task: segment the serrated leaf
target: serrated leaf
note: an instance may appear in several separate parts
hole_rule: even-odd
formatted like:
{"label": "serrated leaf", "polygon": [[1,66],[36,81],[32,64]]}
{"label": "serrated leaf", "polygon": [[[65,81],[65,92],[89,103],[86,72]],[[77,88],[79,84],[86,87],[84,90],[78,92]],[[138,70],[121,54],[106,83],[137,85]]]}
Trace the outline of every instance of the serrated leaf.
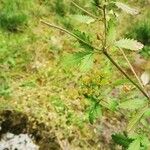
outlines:
{"label": "serrated leaf", "polygon": [[148,137],[144,135],[142,135],[141,138],[141,144],[147,147],[149,147],[150,146],[150,142]]}
{"label": "serrated leaf", "polygon": [[141,78],[143,85],[147,85],[150,81],[150,72],[148,71],[144,71],[146,72],[142,73]]}
{"label": "serrated leaf", "polygon": [[134,99],[136,100],[130,100],[123,102],[119,104],[119,108],[131,110],[135,110],[140,108],[144,106],[146,103],[146,101],[144,100],[140,100]]}
{"label": "serrated leaf", "polygon": [[89,35],[86,35],[85,33],[78,30],[76,30],[75,29],[74,34],[84,41],[86,42],[86,43],[82,43],[84,42],[79,41],[80,44],[82,48],[83,48],[88,51],[93,51],[93,47],[90,46],[86,44],[87,43],[89,44],[92,44],[92,41],[91,43]]}
{"label": "serrated leaf", "polygon": [[63,57],[62,61],[64,66],[69,67],[74,65],[78,65],[86,54],[85,52],[77,52],[73,54],[68,54]]}
{"label": "serrated leaf", "polygon": [[92,125],[97,118],[102,116],[102,112],[101,107],[99,104],[95,103],[91,108],[89,112],[89,120]]}
{"label": "serrated leaf", "polygon": [[108,22],[107,36],[107,39],[110,44],[114,42],[116,39],[116,27],[114,21],[110,19]]}
{"label": "serrated leaf", "polygon": [[125,4],[120,2],[115,2],[115,4],[116,6],[124,11],[129,14],[134,15],[136,15],[140,12],[136,9],[132,8]]}
{"label": "serrated leaf", "polygon": [[63,66],[66,67],[79,67],[81,71],[85,71],[83,72],[87,71],[92,68],[93,62],[93,53],[86,52],[84,51],[80,51],[82,52],[77,52],[73,54],[69,54],[64,57],[62,61],[63,62]]}
{"label": "serrated leaf", "polygon": [[81,23],[84,23],[89,24],[95,21],[95,19],[89,16],[83,15],[71,15],[71,17],[70,15],[71,19],[75,19],[77,21]]}
{"label": "serrated leaf", "polygon": [[112,100],[109,104],[109,106],[108,106],[111,111],[116,111],[118,104],[119,103],[115,100]]}
{"label": "serrated leaf", "polygon": [[128,147],[133,140],[134,139],[129,138],[126,136],[122,134],[118,133],[117,134],[113,134],[112,137],[113,141],[117,144],[124,147],[124,148],[128,148]]}
{"label": "serrated leaf", "polygon": [[122,39],[120,40],[115,42],[115,46],[117,46],[117,47],[131,50],[137,51],[143,48],[145,46],[141,43],[136,41],[137,40],[129,39]]}
{"label": "serrated leaf", "polygon": [[128,150],[140,150],[140,139],[137,139],[133,141],[129,146]]}
{"label": "serrated leaf", "polygon": [[93,60],[94,62],[93,58],[93,54],[89,54],[85,56],[84,59],[82,59],[80,67],[80,70],[84,72],[87,71],[88,71],[92,68],[93,64]]}
{"label": "serrated leaf", "polygon": [[141,119],[147,110],[147,106],[146,108],[144,108],[135,115],[129,122],[128,126],[127,127],[127,131],[129,132],[133,131],[136,125]]}

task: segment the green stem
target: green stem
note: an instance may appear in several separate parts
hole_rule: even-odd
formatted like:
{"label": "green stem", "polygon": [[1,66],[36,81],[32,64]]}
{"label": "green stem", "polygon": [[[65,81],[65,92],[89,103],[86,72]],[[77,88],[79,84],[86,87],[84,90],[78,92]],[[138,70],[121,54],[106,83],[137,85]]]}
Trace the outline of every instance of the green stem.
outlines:
{"label": "green stem", "polygon": [[99,18],[86,10],[77,4],[73,1],[70,2],[79,9],[84,12],[90,16],[94,18],[99,19]]}
{"label": "green stem", "polygon": [[129,66],[133,74],[139,83],[139,84],[143,90],[144,92],[145,90],[145,94],[146,92],[148,97],[149,96],[143,85],[140,79],[134,69],[132,65],[127,57],[127,56],[124,51],[125,50],[123,50],[119,48],[119,50],[120,50],[122,54]]}
{"label": "green stem", "polygon": [[[104,3],[103,10],[103,16],[104,30],[104,40],[103,51],[106,51],[107,43],[107,24],[106,11],[106,6]],[[106,0],[105,1],[106,4]]]}
{"label": "green stem", "polygon": [[129,80],[136,88],[137,86],[137,90],[138,88],[140,92],[141,90],[141,92],[149,101],[149,96],[147,94],[137,83],[133,81],[123,69],[117,64],[109,54],[105,51],[103,52],[104,54],[116,68]]}
{"label": "green stem", "polygon": [[77,36],[73,33],[63,28],[49,23],[42,20],[41,19],[41,23],[42,23],[50,27],[55,28],[68,34],[75,38],[81,42],[96,50],[99,52],[101,51],[101,49],[90,44],[86,42]]}

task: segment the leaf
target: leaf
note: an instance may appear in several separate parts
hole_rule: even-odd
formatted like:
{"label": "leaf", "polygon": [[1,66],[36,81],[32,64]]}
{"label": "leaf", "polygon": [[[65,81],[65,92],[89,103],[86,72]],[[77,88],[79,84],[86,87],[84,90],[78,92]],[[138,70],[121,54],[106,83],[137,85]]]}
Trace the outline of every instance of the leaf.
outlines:
{"label": "leaf", "polygon": [[95,21],[95,19],[89,16],[85,15],[71,15],[71,17],[70,15],[71,19],[75,19],[77,21],[81,23],[84,23],[89,24]]}
{"label": "leaf", "polygon": [[148,137],[149,136],[144,135],[142,136],[141,137],[141,142],[142,146],[146,149],[149,149],[150,147],[150,141]]}
{"label": "leaf", "polygon": [[141,49],[145,46],[141,43],[136,41],[137,40],[129,39],[122,39],[120,40],[115,42],[115,46],[117,46],[117,47],[131,50],[135,50],[136,51]]}
{"label": "leaf", "polygon": [[140,150],[140,139],[137,139],[133,141],[129,146],[128,150]]}
{"label": "leaf", "polygon": [[108,106],[111,111],[116,111],[118,104],[119,103],[115,100],[111,100],[109,104],[109,106]]}
{"label": "leaf", "polygon": [[112,137],[113,141],[117,144],[124,147],[124,148],[128,148],[129,144],[134,140],[130,138],[129,138],[126,136],[122,134],[118,133],[117,134],[113,134]]}
{"label": "leaf", "polygon": [[85,56],[84,59],[82,59],[80,67],[80,70],[84,72],[90,70],[92,68],[94,60],[93,59],[93,54],[89,54]]}
{"label": "leaf", "polygon": [[136,9],[132,8],[125,4],[120,2],[115,2],[115,4],[116,6],[124,11],[129,14],[134,15],[136,15],[140,12]]}
{"label": "leaf", "polygon": [[144,117],[150,117],[150,108],[146,110],[144,114]]}
{"label": "leaf", "polygon": [[133,130],[134,130],[134,128],[136,125],[141,119],[147,110],[147,106],[146,108],[144,108],[135,115],[129,122],[128,126],[127,127],[127,131],[130,132]]}
{"label": "leaf", "polygon": [[150,142],[148,137],[145,135],[144,134],[141,138],[141,143],[145,146],[150,146]]}
{"label": "leaf", "polygon": [[101,107],[98,103],[95,103],[91,108],[89,112],[89,120],[91,124],[93,124],[95,120],[96,119],[101,116],[102,116],[102,112]]}
{"label": "leaf", "polygon": [[93,53],[82,51],[81,52],[77,52],[73,54],[69,54],[64,57],[62,61],[63,62],[63,66],[68,68],[69,67],[76,67],[74,66],[78,67],[77,66],[79,67],[81,71],[87,71],[92,68],[93,62]]}
{"label": "leaf", "polygon": [[100,6],[101,3],[100,0],[93,0],[93,4],[96,6]]}
{"label": "leaf", "polygon": [[134,99],[136,100],[130,100],[123,102],[119,104],[119,108],[126,109],[133,110],[141,108],[145,103],[146,105],[146,101],[144,100],[140,100]]}
{"label": "leaf", "polygon": [[81,42],[80,40],[79,42],[80,44],[82,48],[83,48],[88,51],[93,51],[93,47],[90,46],[86,44],[87,43],[89,44],[93,44],[92,43],[90,40],[89,36],[85,34],[85,33],[78,30],[76,30],[75,29],[74,34],[84,41],[87,42],[85,43]]}
{"label": "leaf", "polygon": [[150,72],[149,71],[145,71],[141,76],[141,78],[143,85],[147,85],[150,81]]}
{"label": "leaf", "polygon": [[116,26],[113,20],[111,18],[108,22],[108,27],[107,31],[108,29],[107,34],[107,38],[108,42],[112,44],[116,39]]}

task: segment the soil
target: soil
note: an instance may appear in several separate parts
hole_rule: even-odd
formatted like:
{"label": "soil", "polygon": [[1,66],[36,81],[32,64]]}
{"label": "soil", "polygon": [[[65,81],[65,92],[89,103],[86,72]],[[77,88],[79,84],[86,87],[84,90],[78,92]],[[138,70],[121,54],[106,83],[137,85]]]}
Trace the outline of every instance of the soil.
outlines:
{"label": "soil", "polygon": [[55,135],[51,130],[50,127],[48,127],[43,123],[38,122],[37,119],[31,116],[29,118],[27,115],[20,112],[18,112],[10,110],[6,110],[1,112],[0,113],[0,128],[1,126],[0,135],[0,140],[2,136],[2,135],[7,133],[8,132],[12,133],[16,135],[23,134],[27,134],[32,136],[35,141],[35,143],[39,146],[39,150],[60,150],[60,145],[59,145]]}

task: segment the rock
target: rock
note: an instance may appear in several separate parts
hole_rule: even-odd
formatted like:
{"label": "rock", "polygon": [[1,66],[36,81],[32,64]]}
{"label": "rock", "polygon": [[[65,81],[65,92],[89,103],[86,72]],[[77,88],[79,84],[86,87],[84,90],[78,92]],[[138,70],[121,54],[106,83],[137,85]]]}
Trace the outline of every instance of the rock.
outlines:
{"label": "rock", "polygon": [[13,134],[8,132],[9,133],[7,133],[3,135],[2,136],[0,143],[0,150],[39,150],[39,146],[38,146],[34,144],[32,139],[26,134],[22,134],[16,135]]}

